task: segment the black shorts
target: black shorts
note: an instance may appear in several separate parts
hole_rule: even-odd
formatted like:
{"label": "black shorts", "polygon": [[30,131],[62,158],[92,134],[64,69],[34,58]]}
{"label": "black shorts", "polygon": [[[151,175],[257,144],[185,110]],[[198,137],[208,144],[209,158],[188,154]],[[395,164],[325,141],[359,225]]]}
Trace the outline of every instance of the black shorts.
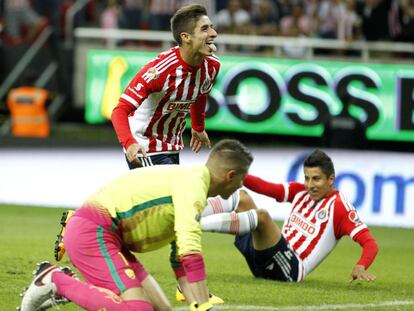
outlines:
{"label": "black shorts", "polygon": [[274,246],[268,249],[260,251],[255,250],[253,246],[253,238],[251,233],[240,236],[236,236],[234,244],[243,255],[247,262],[251,271],[255,277],[283,281],[298,281],[299,267],[299,261],[293,251],[289,248],[287,243],[283,236],[281,238],[279,242]]}

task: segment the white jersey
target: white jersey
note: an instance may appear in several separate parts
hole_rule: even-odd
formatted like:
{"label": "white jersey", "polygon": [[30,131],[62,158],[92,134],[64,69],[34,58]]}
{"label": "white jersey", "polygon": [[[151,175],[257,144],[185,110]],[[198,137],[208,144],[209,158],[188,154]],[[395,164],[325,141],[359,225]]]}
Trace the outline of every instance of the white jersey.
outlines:
{"label": "white jersey", "polygon": [[285,221],[282,230],[282,234],[290,247],[294,252],[301,263],[299,281],[312,271],[334,248],[341,237],[348,234],[352,239],[359,233],[367,229],[367,226],[361,222],[353,205],[347,201],[341,193],[335,190],[326,197],[317,202],[313,201],[305,190],[303,184],[293,182],[284,185],[284,202],[291,202],[293,206],[290,215]]}

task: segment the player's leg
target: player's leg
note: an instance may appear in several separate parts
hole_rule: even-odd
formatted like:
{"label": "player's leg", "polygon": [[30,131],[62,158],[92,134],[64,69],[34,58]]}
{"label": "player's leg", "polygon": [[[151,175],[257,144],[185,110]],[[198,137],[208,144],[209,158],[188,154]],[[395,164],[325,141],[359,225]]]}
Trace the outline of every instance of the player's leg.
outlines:
{"label": "player's leg", "polygon": [[[251,229],[245,233],[252,231],[253,242],[255,250],[262,250],[277,244],[281,237],[281,232],[277,225],[274,222],[268,212],[264,209],[258,209],[250,195],[245,191],[239,189],[239,199],[237,202],[237,206],[236,210],[238,215],[245,215],[250,219],[249,224]],[[240,233],[240,235],[244,234],[244,233]]]}
{"label": "player's leg", "polygon": [[255,250],[263,250],[273,246],[277,244],[281,238],[281,232],[279,228],[276,224],[272,219],[269,213],[264,209],[257,209],[258,224],[254,231],[252,231],[253,243]]}
{"label": "player's leg", "polygon": [[277,243],[267,248],[259,250],[255,250],[254,243],[253,232],[242,236],[236,236],[234,244],[244,257],[252,273],[255,277],[283,281],[300,281],[301,279],[300,275],[302,270],[300,261],[289,247],[286,241],[282,236]]}
{"label": "player's leg", "polygon": [[[125,311],[142,310],[149,311],[153,311],[154,309],[149,301],[142,297],[146,297],[143,288],[132,288],[125,291],[121,296],[108,289],[88,284],[66,276],[62,273],[54,273],[52,276],[52,281],[56,288],[56,294],[63,296],[79,306],[87,310],[102,310]],[[123,294],[128,291],[128,296],[124,299]]]}
{"label": "player's leg", "polygon": [[36,271],[34,278],[32,282],[23,296],[22,302],[19,311],[34,311],[43,310],[46,308],[57,305],[56,297],[63,297],[88,310],[104,310],[122,311],[135,310],[152,311],[153,308],[149,302],[141,300],[134,300],[126,301],[112,291],[107,289],[98,287],[84,283],[73,277],[64,270],[47,262],[43,262]]}
{"label": "player's leg", "polygon": [[125,249],[122,252],[126,260],[134,271],[138,279],[141,280],[141,284],[144,289],[146,294],[154,307],[155,310],[160,311],[164,311],[171,310],[171,305],[162,289],[153,277],[145,271],[141,264],[132,253]]}
{"label": "player's leg", "polygon": [[151,302],[142,286],[141,281],[149,275],[140,264],[137,273],[121,251],[121,242],[119,236],[107,228],[100,226],[89,220],[75,215],[71,218],[66,226],[66,232],[64,240],[67,253],[72,262],[78,269],[88,284],[71,280],[58,273],[52,280],[56,285],[58,294],[66,297],[73,302],[87,309],[97,309],[104,308],[112,310],[131,310],[135,309],[152,310]]}
{"label": "player's leg", "polygon": [[225,213],[229,213],[235,211],[238,207],[240,200],[241,194],[242,196],[241,192],[245,193],[245,191],[239,189],[234,192],[227,200],[222,199],[220,196],[212,197],[207,199],[207,205],[204,209],[202,213],[202,217],[210,216],[211,215]]}
{"label": "player's leg", "polygon": [[260,277],[282,281],[292,281],[294,282],[302,280],[303,271],[302,264],[295,254],[290,248],[283,235],[276,244],[270,247],[260,250],[254,249],[254,256],[255,264],[262,275]]}
{"label": "player's leg", "polygon": [[172,309],[171,305],[162,289],[161,288],[154,278],[149,274],[148,275],[141,283],[149,299],[150,299],[151,303],[156,311],[168,311]]}
{"label": "player's leg", "polygon": [[268,212],[263,209],[257,209],[258,221],[258,226],[251,234],[250,248],[255,274],[256,276],[266,278],[283,281],[296,281],[300,280],[300,262],[283,237],[279,228],[272,219]]}
{"label": "player's leg", "polygon": [[[238,235],[247,233],[255,229],[258,223],[257,210],[253,201],[249,195],[243,190],[239,190],[232,194],[229,199],[225,200],[219,196],[208,199],[208,204],[206,209],[213,214],[205,216],[204,211],[201,221],[201,226],[203,231],[227,233]],[[233,211],[231,212],[222,212],[224,211]],[[238,212],[233,212],[237,209]]]}

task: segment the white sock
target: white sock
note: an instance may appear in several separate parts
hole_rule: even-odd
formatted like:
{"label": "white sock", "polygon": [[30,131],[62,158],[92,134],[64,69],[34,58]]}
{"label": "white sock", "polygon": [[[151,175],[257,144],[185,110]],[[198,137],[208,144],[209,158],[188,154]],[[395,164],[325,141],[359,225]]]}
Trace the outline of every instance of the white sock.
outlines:
{"label": "white sock", "polygon": [[252,231],[256,228],[258,223],[258,219],[256,210],[250,210],[245,212],[239,213],[234,212],[217,214],[202,217],[201,222],[202,231],[215,232],[228,233],[236,235],[240,235],[245,234]]}
{"label": "white sock", "polygon": [[224,199],[219,196],[208,198],[207,203],[207,205],[203,211],[202,216],[206,216],[221,213],[229,213],[236,210],[238,206],[240,198],[239,191],[237,191],[231,195],[227,200]]}

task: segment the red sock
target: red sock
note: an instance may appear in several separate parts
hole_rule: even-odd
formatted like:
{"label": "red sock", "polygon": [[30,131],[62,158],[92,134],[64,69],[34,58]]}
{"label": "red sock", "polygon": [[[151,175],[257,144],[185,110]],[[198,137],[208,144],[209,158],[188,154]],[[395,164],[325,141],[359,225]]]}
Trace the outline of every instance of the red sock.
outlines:
{"label": "red sock", "polygon": [[141,300],[131,300],[125,301],[120,297],[110,290],[90,285],[82,282],[63,273],[57,272],[52,274],[52,280],[57,289],[57,295],[63,296],[79,306],[91,311],[101,310],[120,311],[138,310],[143,311],[153,311],[153,308],[149,302]]}

